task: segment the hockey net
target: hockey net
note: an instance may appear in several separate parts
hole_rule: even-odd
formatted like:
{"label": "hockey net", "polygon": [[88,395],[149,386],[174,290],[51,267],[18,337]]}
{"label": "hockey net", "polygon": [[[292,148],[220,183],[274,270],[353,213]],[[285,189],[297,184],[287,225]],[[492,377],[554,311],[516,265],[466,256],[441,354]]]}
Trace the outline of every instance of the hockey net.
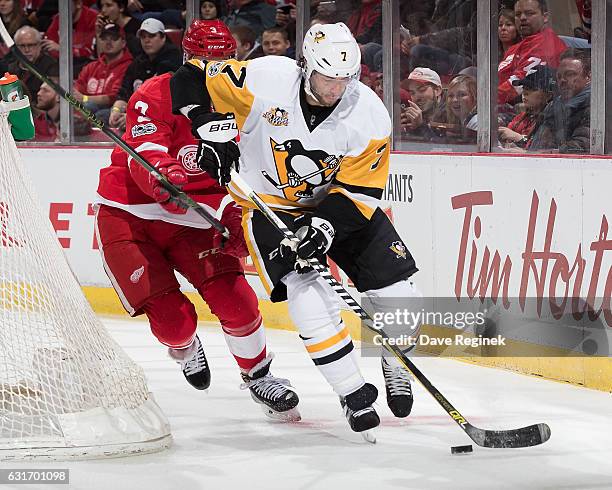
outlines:
{"label": "hockey net", "polygon": [[0,459],[42,458],[59,459],[107,457],[158,451],[171,444],[170,428],[165,417],[149,392],[142,369],[132,361],[109,335],[92,310],[69,266],[49,221],[43,214],[12,137],[6,113],[0,110]]}

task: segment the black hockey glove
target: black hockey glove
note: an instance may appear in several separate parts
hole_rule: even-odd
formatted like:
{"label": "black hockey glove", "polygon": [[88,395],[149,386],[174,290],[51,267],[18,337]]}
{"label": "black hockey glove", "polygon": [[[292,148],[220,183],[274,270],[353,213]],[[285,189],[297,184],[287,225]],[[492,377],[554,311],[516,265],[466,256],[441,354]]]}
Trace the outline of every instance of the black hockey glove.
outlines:
{"label": "black hockey glove", "polygon": [[223,186],[228,185],[231,179],[231,170],[235,169],[237,173],[239,170],[239,162],[240,152],[238,146],[235,141],[232,140],[224,143],[220,143],[207,141],[200,141],[196,158],[197,158],[199,168],[205,171]]}
{"label": "black hockey glove", "polygon": [[315,216],[302,215],[295,220],[295,224],[298,228],[295,235],[301,240],[297,243],[284,238],[279,247],[279,254],[281,258],[293,261],[295,270],[299,273],[306,273],[313,269],[308,264],[308,259],[316,257],[317,258],[324,256],[330,248],[335,235],[335,230],[329,221]]}
{"label": "black hockey glove", "polygon": [[232,168],[239,172],[239,160],[240,152],[235,140],[238,134],[237,124],[233,113],[225,113],[209,112],[200,105],[191,110],[188,115],[192,122],[192,132],[196,138],[201,139],[196,158],[201,169],[207,172],[223,186],[227,185],[231,179],[230,175]]}

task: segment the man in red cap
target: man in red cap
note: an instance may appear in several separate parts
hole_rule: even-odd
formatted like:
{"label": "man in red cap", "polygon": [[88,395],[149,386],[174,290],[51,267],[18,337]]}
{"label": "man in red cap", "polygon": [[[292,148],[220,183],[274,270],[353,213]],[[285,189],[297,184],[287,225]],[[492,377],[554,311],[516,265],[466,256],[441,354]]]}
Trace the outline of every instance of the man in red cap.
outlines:
{"label": "man in red cap", "polygon": [[[105,269],[125,308],[131,316],[147,314],[153,335],[168,348],[168,355],[179,364],[187,381],[198,390],[208,389],[211,373],[201,342],[196,332],[197,315],[194,306],[180,290],[174,271],[180,272],[195,288],[221,323],[227,344],[237,363],[244,382],[241,388],[250,390],[252,397],[270,417],[285,420],[298,420],[298,397],[286,380],[276,378],[270,374],[271,353],[267,353],[264,327],[256,296],[246,280],[240,259],[248,254],[241,227],[242,213],[223,187],[197,165],[198,142],[191,133],[191,122],[186,116],[173,114],[170,92],[170,73],[151,77],[136,90],[127,103],[125,141],[170,181],[220,220],[230,233],[230,239],[224,244],[220,234],[192,209],[187,209],[164,189],[153,175],[117,147],[111,155],[111,165],[101,171],[96,212],[96,232]],[[194,21],[185,34],[182,45],[187,57],[214,61],[235,57],[236,43],[225,25],[220,20]]]}

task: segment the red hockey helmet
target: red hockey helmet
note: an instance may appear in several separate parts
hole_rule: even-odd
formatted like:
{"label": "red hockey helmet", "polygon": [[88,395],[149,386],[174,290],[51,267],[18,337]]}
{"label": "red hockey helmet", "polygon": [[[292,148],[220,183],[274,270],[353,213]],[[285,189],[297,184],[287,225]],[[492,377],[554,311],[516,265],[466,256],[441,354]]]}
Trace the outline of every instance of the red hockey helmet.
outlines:
{"label": "red hockey helmet", "polygon": [[185,55],[189,57],[194,56],[200,56],[206,59],[213,59],[220,60],[235,57],[236,53],[236,42],[226,25],[221,20],[194,20],[185,33],[182,41],[182,45]]}

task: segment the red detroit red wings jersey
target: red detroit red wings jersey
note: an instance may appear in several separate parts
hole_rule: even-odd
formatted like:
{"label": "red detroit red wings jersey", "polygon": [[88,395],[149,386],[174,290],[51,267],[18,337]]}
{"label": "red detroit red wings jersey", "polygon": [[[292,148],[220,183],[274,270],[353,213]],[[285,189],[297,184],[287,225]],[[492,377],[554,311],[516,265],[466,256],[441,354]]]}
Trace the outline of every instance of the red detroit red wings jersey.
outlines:
{"label": "red detroit red wings jersey", "polygon": [[[184,116],[172,114],[169,81],[172,74],[168,73],[148,79],[132,96],[128,102],[126,116],[126,131],[122,138],[150,163],[155,166],[160,159],[170,157],[174,158],[183,166],[189,178],[188,183],[183,187],[183,191],[206,208],[214,216],[227,192],[213,179],[199,168],[196,161],[197,141],[192,135],[190,120]],[[120,148],[116,146],[111,155],[111,165],[100,171],[97,202],[122,209],[144,219],[157,219],[172,223],[201,228],[210,228],[209,224],[192,209],[183,215],[169,213],[149,196],[142,192],[131,176],[128,163],[131,158]],[[135,161],[131,165],[139,165]]]}
{"label": "red detroit red wings jersey", "polygon": [[520,94],[513,85],[511,81],[523,79],[531,69],[540,64],[546,64],[555,70],[559,65],[560,55],[568,48],[551,28],[546,27],[539,32],[526,38],[509,48],[505,54],[505,58],[498,66],[498,101],[501,104],[512,101]]}

